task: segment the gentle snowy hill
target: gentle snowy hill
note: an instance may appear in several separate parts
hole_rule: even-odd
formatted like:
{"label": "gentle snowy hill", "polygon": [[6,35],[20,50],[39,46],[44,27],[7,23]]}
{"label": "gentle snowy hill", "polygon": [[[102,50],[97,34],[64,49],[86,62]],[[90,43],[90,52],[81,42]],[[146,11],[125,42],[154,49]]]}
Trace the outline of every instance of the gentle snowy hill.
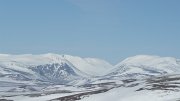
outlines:
{"label": "gentle snowy hill", "polygon": [[161,75],[165,74],[180,73],[180,60],[170,57],[161,57],[157,56],[141,55],[136,55],[138,56],[131,57],[126,59],[115,66],[115,70],[114,68],[108,75],[113,76],[129,76],[127,77],[150,76]]}

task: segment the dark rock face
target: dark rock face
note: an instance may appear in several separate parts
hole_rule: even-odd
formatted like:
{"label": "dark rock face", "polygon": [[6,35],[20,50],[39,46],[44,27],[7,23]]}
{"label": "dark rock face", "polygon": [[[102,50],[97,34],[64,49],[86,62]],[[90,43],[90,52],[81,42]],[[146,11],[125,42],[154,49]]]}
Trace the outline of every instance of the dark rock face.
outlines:
{"label": "dark rock face", "polygon": [[68,64],[64,63],[58,64],[59,63],[56,63],[52,64],[40,65],[35,67],[31,67],[31,70],[35,72],[36,74],[40,76],[42,80],[47,81],[59,83],[63,84],[75,79],[79,77],[75,72]]}

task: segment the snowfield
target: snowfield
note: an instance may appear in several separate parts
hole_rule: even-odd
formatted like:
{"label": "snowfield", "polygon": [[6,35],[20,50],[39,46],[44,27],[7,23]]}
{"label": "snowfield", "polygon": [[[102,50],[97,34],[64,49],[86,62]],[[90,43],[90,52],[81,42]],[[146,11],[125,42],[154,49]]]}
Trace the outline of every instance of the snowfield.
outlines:
{"label": "snowfield", "polygon": [[83,58],[75,56],[65,55],[61,55],[49,53],[48,54],[34,55],[29,54],[21,55],[0,54],[0,101],[112,101],[110,100],[117,101],[180,101],[180,60],[170,57],[164,57],[144,55],[140,55],[128,58],[114,66],[107,62],[103,60],[94,58]]}
{"label": "snowfield", "polygon": [[[148,84],[148,79],[146,82],[146,80],[142,82],[143,81],[137,81],[131,84],[128,84],[128,85],[124,87],[121,87],[115,88],[111,90],[104,93],[94,95],[90,95],[90,96],[85,98],[79,101],[109,101],[113,99],[113,101],[179,101],[180,99],[180,75],[176,75],[176,76],[171,78],[171,76],[165,76],[167,77],[165,80],[164,77],[160,77],[157,81],[157,82],[152,83]],[[153,84],[155,84],[159,85],[159,88],[154,86]],[[134,86],[127,86],[129,85],[132,85],[135,84]],[[155,79],[157,78],[152,78]],[[164,79],[164,81],[162,80]]]}

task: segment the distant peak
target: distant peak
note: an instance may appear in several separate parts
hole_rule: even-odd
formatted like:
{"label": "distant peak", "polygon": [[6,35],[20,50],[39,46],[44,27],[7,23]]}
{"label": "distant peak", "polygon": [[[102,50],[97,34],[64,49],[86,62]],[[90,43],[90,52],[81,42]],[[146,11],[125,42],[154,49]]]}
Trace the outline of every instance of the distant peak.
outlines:
{"label": "distant peak", "polygon": [[135,55],[137,56],[133,56],[125,59],[126,60],[143,60],[156,59],[177,59],[173,57],[163,57],[155,55]]}
{"label": "distant peak", "polygon": [[157,58],[161,56],[153,55],[136,55],[128,58]]}
{"label": "distant peak", "polygon": [[8,54],[0,54],[0,56],[11,56]]}
{"label": "distant peak", "polygon": [[49,56],[59,56],[59,54],[51,53],[47,53],[42,55]]}
{"label": "distant peak", "polygon": [[153,64],[168,63],[166,62],[171,63],[172,63],[176,64],[177,60],[176,58],[170,57],[162,57],[155,55],[138,55],[134,56],[127,58],[116,65],[117,66],[124,64],[131,64],[135,65],[136,64],[140,65],[141,64],[142,65],[149,64]]}

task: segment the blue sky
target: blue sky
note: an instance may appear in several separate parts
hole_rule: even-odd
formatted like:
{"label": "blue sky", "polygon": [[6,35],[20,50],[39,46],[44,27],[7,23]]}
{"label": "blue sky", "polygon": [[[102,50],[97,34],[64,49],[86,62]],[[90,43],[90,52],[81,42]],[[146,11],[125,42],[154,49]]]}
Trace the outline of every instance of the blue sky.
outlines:
{"label": "blue sky", "polygon": [[180,58],[180,0],[0,0],[0,53],[21,54],[25,54],[29,53],[34,54],[52,53],[76,55],[83,57],[95,57],[104,59],[112,63],[116,63],[127,57],[142,54],[165,56],[170,56]]}

